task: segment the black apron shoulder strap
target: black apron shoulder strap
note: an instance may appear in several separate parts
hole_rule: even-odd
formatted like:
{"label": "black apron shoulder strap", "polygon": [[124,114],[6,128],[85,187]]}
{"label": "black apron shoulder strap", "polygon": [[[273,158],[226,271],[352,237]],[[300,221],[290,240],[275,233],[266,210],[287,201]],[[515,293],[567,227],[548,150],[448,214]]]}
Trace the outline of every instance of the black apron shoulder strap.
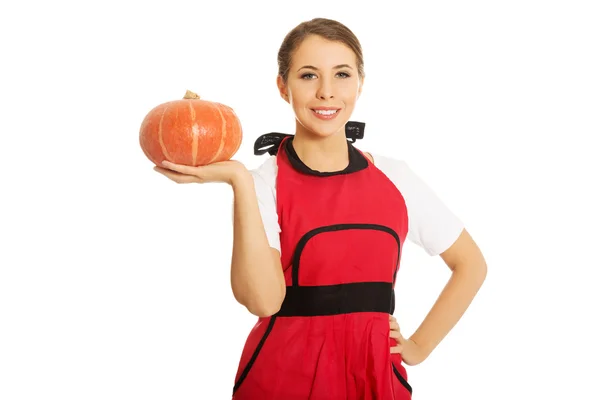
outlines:
{"label": "black apron shoulder strap", "polygon": [[293,136],[294,135],[275,132],[264,134],[257,138],[254,144],[254,155],[262,155],[268,152],[271,156],[276,155],[279,149],[280,145],[284,138]]}
{"label": "black apron shoulder strap", "polygon": [[[280,147],[281,142],[287,137],[292,137],[292,134],[288,134],[276,132],[272,132],[259,136],[254,143],[254,155],[261,155],[268,153],[273,156],[276,155]],[[364,122],[348,121],[345,127],[345,134],[352,144],[364,137],[365,124]]]}

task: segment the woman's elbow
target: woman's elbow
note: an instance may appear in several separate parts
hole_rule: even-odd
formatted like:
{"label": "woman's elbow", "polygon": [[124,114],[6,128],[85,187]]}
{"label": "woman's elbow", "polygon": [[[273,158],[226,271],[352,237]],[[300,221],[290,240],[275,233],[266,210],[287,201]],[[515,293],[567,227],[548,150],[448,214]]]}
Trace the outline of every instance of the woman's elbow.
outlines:
{"label": "woman's elbow", "polygon": [[274,315],[280,311],[282,305],[282,301],[270,301],[272,302],[261,304],[252,304],[247,306],[248,311],[254,315],[261,318],[265,318]]}
{"label": "woman's elbow", "polygon": [[258,301],[250,303],[246,306],[249,312],[258,317],[263,318],[269,317],[279,312],[282,306],[285,296],[285,285],[282,290],[278,294],[267,299],[262,299]]}
{"label": "woman's elbow", "polygon": [[275,314],[280,310],[280,307],[247,307],[248,311],[252,314],[260,318],[265,318],[270,317]]}

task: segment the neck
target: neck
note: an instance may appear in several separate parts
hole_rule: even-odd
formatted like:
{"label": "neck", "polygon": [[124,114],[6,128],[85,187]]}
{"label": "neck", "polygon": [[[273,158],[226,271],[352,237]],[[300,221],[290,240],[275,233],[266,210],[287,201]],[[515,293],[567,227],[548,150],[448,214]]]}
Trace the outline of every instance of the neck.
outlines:
{"label": "neck", "polygon": [[349,164],[348,145],[345,133],[345,127],[336,133],[327,137],[320,137],[309,132],[303,127],[297,123],[296,133],[292,144],[298,156],[306,166],[314,170],[322,172],[331,172],[340,171],[346,168]]}

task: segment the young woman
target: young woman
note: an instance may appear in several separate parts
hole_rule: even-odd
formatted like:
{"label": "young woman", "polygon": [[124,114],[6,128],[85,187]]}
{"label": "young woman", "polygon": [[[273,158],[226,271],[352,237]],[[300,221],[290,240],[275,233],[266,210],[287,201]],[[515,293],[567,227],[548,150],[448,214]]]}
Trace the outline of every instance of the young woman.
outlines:
{"label": "young woman", "polygon": [[[232,186],[234,194],[234,238],[231,268],[231,283],[234,297],[259,319],[247,338],[234,383],[233,398],[239,400],[335,400],[339,399],[374,400],[410,399],[412,392],[404,365],[415,365],[423,362],[461,317],[484,281],[487,267],[483,256],[461,222],[410,169],[404,161],[361,152],[347,139],[348,123],[361,92],[364,78],[362,50],[358,40],[346,26],[334,20],[318,18],[300,24],[285,37],[279,52],[277,85],[282,98],[290,104],[296,116],[295,135],[262,135],[256,145],[271,144],[271,156],[257,170],[249,171],[239,162],[227,161],[196,168],[167,163],[157,170],[176,182],[226,182]],[[394,317],[394,288],[404,241],[411,240],[432,255],[439,255],[452,271],[452,277],[424,321],[410,338],[404,338]]]}

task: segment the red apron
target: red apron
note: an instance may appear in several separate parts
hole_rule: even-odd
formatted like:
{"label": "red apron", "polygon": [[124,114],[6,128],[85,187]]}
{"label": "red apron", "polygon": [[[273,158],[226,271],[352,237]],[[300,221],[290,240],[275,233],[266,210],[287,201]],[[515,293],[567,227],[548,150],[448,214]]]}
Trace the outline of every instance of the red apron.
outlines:
{"label": "red apron", "polygon": [[390,354],[390,347],[397,343],[389,337],[389,315],[394,313],[394,289],[403,244],[409,227],[404,198],[394,184],[348,141],[350,164],[342,172],[324,173],[312,170],[299,159],[292,145],[292,137],[287,135],[277,146],[277,209],[281,230],[281,256],[287,288],[285,300],[279,312],[273,316],[259,319],[247,338],[236,375],[232,399],[238,400],[410,400],[412,391],[400,354]]}

